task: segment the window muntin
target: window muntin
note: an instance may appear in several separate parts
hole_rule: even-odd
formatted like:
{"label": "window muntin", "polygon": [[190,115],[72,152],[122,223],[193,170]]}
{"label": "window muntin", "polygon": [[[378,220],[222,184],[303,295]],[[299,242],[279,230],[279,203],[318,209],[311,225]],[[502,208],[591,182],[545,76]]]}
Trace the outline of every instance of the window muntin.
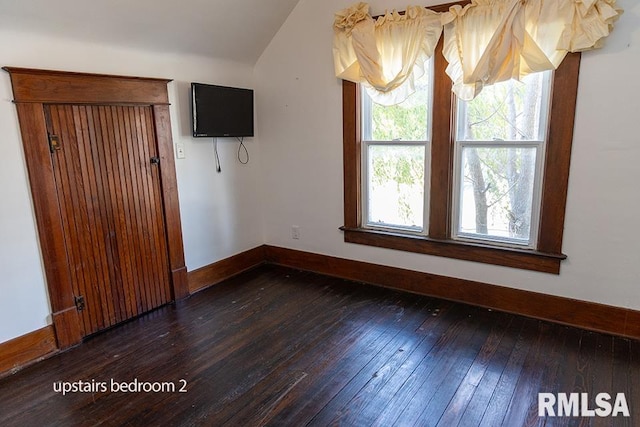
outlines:
{"label": "window muntin", "polygon": [[416,92],[400,105],[386,106],[374,103],[365,90],[362,90],[361,110],[362,126],[362,153],[363,201],[362,222],[364,227],[388,229],[412,233],[426,233],[428,222],[429,149],[431,113],[433,85],[432,60],[425,73],[416,83]]}
{"label": "window muntin", "polygon": [[454,160],[454,174],[452,218],[452,238],[494,244],[504,244],[535,249],[537,238],[540,211],[543,171],[543,159],[547,134],[551,72],[531,74],[521,82],[513,81],[503,82],[487,87],[471,102],[458,101],[456,112],[457,123]]}

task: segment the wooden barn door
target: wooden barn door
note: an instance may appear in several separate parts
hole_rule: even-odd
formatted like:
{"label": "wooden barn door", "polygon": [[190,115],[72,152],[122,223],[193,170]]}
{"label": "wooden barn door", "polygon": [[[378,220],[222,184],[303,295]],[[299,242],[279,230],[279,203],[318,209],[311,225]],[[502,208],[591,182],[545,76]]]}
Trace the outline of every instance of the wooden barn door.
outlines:
{"label": "wooden barn door", "polygon": [[167,79],[106,75],[7,67],[3,67],[10,75],[23,144],[57,344],[62,349],[78,344],[86,336],[189,294],[183,244],[173,149]]}
{"label": "wooden barn door", "polygon": [[67,258],[71,273],[72,285],[79,310],[85,336],[165,304],[172,301],[166,236],[164,224],[158,155],[151,107],[66,105],[45,105],[45,115],[51,147],[54,174],[63,227]]}

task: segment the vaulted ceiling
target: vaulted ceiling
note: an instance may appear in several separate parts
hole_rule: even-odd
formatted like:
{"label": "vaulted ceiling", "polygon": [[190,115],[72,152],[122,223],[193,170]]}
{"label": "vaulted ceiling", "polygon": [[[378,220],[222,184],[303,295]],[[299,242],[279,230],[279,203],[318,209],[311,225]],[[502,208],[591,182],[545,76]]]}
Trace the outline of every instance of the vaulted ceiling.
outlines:
{"label": "vaulted ceiling", "polygon": [[182,52],[227,59],[250,64],[254,64],[299,0],[0,0],[0,28],[66,37],[100,43],[106,43],[164,52]]}

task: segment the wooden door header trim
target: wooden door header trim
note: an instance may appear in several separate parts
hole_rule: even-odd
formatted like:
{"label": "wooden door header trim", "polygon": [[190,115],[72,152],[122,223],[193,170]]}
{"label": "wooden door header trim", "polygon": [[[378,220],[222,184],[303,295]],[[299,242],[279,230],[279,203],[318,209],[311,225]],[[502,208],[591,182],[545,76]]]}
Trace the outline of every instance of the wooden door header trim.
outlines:
{"label": "wooden door header trim", "polygon": [[61,75],[82,77],[83,76],[118,78],[151,81],[157,81],[167,83],[173,81],[173,79],[148,77],[116,75],[96,73],[72,72],[69,71],[55,70],[38,69],[19,67],[6,66],[1,68],[10,73],[34,74],[47,75]]}
{"label": "wooden door header trim", "polygon": [[83,73],[11,67],[2,67],[10,74],[15,102],[94,104],[139,104],[160,105],[169,103],[166,85],[171,79],[152,78]]}

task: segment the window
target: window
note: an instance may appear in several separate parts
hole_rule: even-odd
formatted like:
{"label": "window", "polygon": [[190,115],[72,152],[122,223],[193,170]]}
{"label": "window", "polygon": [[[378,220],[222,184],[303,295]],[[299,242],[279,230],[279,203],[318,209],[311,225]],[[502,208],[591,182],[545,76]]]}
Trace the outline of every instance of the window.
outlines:
{"label": "window", "polygon": [[472,101],[461,101],[457,102],[454,156],[454,173],[452,221],[454,239],[509,245],[535,249],[541,198],[541,186],[543,175],[542,161],[547,133],[549,97],[552,76],[550,71],[528,75],[522,82],[510,81],[498,83],[486,88]]}
{"label": "window", "polygon": [[366,91],[362,90],[362,118],[363,170],[366,184],[363,188],[363,224],[368,228],[395,229],[424,235],[428,222],[427,211],[429,152],[432,73],[429,66],[423,77],[416,82],[416,92],[401,104],[390,106],[383,106],[372,101]]}
{"label": "window", "polygon": [[384,107],[374,104],[359,86],[350,82],[343,82],[345,210],[344,241],[362,244],[558,274],[561,260],[566,258],[561,251],[580,54],[569,54],[557,71],[531,75],[522,82],[506,82],[487,87],[471,102],[458,101],[451,93],[451,81],[444,71],[447,65],[439,45],[429,71],[417,86],[417,92],[400,106]]}

